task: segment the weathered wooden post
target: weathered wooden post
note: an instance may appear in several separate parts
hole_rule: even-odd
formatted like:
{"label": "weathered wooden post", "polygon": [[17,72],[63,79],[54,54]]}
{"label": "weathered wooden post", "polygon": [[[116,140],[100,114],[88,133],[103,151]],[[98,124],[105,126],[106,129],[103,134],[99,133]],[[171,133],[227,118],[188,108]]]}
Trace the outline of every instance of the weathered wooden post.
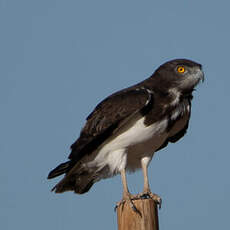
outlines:
{"label": "weathered wooden post", "polygon": [[151,199],[138,199],[132,201],[140,213],[134,212],[129,205],[129,204],[125,203],[117,208],[117,214],[118,230],[159,230],[158,213],[158,208],[156,202],[155,202]]}

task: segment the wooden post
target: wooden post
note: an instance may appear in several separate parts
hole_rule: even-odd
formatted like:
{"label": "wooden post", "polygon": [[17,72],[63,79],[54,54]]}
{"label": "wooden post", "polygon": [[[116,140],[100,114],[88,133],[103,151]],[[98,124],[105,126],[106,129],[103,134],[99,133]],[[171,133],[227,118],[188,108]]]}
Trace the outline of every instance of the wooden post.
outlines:
{"label": "wooden post", "polygon": [[117,214],[118,230],[159,230],[158,215],[158,208],[156,203],[151,199],[139,199],[137,200],[133,200],[133,202],[136,207],[140,213],[134,212],[130,206],[126,203],[123,204],[125,205],[120,205],[117,209]]}

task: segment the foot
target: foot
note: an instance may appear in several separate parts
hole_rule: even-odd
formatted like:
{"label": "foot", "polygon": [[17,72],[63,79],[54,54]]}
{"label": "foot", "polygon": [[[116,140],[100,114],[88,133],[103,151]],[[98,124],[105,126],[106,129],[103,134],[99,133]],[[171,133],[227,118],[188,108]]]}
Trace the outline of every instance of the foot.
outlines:
{"label": "foot", "polygon": [[162,201],[161,197],[156,194],[153,193],[149,190],[145,191],[141,192],[143,193],[138,194],[138,198],[141,199],[146,199],[150,198],[150,199],[154,200],[159,207],[159,209],[161,209]]}
{"label": "foot", "polygon": [[115,210],[115,212],[117,208],[118,208],[121,204],[123,209],[124,204],[127,203],[128,203],[128,204],[133,211],[137,213],[141,216],[141,213],[140,212],[136,207],[133,202],[133,200],[136,200],[137,198],[137,196],[132,195],[129,193],[125,193],[124,192],[123,197],[121,201],[116,203]]}

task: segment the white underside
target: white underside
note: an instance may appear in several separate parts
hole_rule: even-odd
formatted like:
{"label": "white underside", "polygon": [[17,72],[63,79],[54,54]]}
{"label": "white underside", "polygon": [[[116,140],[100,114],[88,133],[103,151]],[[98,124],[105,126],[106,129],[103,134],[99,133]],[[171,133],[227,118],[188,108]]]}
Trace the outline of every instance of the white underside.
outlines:
{"label": "white underside", "polygon": [[167,124],[167,120],[163,120],[152,125],[147,127],[144,123],[144,118],[140,118],[133,126],[126,131],[122,133],[112,140],[106,144],[98,151],[94,153],[94,159],[87,163],[87,167],[92,168],[96,167],[98,171],[100,171],[104,168],[108,169],[104,173],[102,172],[102,178],[113,176],[125,168],[128,170],[133,171],[136,169],[141,167],[141,159],[144,158],[147,165],[152,157],[154,153],[164,142],[167,138],[168,134],[163,131],[166,129]]}
{"label": "white underside", "polygon": [[[167,119],[156,122],[149,126],[146,126],[144,123],[145,118],[141,117],[130,127],[118,135],[114,138],[108,141],[93,153],[88,161],[85,165],[88,169],[96,170],[100,176],[99,176],[98,180],[103,178],[107,178],[119,173],[122,169],[126,169],[130,171],[134,171],[139,168],[141,168],[141,162],[143,162],[147,165],[151,160],[154,153],[165,141],[169,137],[174,135],[180,131],[186,125],[189,118],[190,108],[189,104],[184,106],[183,119],[180,119],[169,132],[166,132],[167,124]],[[179,110],[175,110],[172,115],[171,119],[176,120],[180,114]]]}

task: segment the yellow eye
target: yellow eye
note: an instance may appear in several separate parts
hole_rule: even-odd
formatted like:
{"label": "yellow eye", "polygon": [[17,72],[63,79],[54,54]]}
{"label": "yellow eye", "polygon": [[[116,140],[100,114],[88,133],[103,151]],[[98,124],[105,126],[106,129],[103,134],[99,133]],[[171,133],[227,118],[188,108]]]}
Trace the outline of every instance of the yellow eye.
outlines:
{"label": "yellow eye", "polygon": [[185,68],[183,66],[179,66],[177,69],[177,72],[180,73],[184,73],[185,72]]}

